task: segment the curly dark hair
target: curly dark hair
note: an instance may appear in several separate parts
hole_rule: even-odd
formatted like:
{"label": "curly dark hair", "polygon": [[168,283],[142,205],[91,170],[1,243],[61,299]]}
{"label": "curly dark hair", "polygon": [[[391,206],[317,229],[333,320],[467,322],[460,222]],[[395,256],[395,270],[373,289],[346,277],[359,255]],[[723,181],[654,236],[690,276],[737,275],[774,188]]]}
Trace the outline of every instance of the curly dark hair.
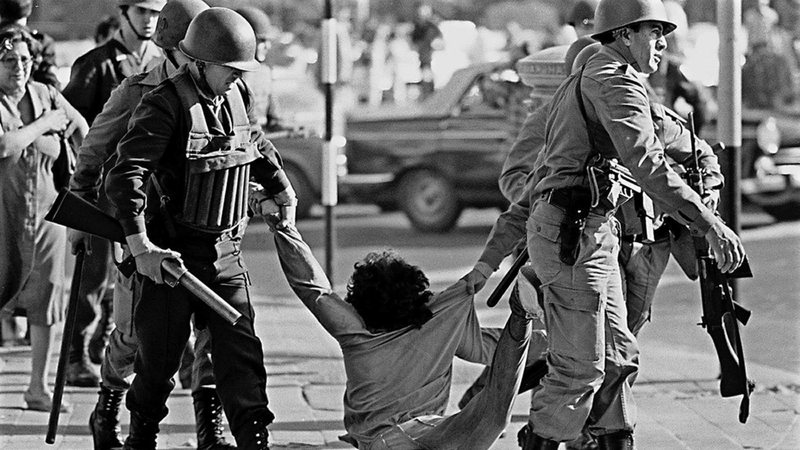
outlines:
{"label": "curly dark hair", "polygon": [[369,253],[363,260],[355,264],[353,273],[347,287],[347,295],[345,300],[353,306],[365,321],[367,328],[371,331],[391,331],[410,326],[419,328],[433,316],[426,304],[433,295],[428,289],[429,281],[422,271],[417,267],[409,264],[392,250]]}
{"label": "curly dark hair", "polygon": [[41,46],[37,40],[32,35],[27,28],[16,24],[7,24],[0,27],[0,55],[1,55],[9,50],[10,46],[17,42],[24,42],[27,46],[33,58],[39,57],[41,53]]}

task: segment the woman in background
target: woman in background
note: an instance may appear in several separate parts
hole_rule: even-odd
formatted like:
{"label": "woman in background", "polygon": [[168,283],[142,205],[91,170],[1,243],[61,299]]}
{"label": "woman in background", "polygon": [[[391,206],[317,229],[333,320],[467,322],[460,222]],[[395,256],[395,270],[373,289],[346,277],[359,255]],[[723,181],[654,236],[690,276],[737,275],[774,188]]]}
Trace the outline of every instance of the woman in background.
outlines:
{"label": "woman in background", "polygon": [[[30,80],[34,56],[31,51],[35,44],[30,34],[19,27],[5,27],[0,30],[0,305],[5,315],[23,311],[27,317],[30,332],[32,359],[30,382],[24,396],[28,409],[50,411],[52,395],[46,383],[54,334],[53,326],[63,320],[66,306],[63,296],[66,233],[64,227],[43,220],[57,194],[56,182],[58,176],[63,183],[64,170],[54,174],[53,165],[61,153],[71,151],[63,141],[70,137],[77,146],[89,129],[86,122],[55,88]],[[62,412],[70,407],[62,402]]]}

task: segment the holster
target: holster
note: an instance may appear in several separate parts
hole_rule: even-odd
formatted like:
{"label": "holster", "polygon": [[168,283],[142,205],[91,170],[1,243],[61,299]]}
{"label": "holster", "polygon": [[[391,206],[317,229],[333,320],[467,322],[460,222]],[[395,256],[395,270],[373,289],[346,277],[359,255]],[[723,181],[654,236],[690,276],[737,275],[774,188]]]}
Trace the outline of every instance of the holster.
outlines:
{"label": "holster", "polygon": [[558,202],[565,211],[564,217],[560,226],[560,246],[559,257],[562,262],[570,266],[574,265],[577,260],[580,249],[580,239],[586,225],[586,220],[590,211],[591,195],[586,189],[560,189],[556,195],[564,197]]}

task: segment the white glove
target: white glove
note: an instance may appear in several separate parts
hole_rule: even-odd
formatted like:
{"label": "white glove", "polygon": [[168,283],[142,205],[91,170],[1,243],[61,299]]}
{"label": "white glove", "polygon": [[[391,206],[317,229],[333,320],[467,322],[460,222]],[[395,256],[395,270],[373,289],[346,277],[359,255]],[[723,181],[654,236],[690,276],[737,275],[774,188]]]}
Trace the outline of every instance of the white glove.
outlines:
{"label": "white glove", "polygon": [[137,271],[141,274],[149,278],[157,284],[164,284],[164,280],[161,266],[164,260],[169,259],[173,259],[182,264],[180,253],[167,249],[163,249],[150,242],[145,232],[138,234],[126,236],[126,240],[136,263]]}

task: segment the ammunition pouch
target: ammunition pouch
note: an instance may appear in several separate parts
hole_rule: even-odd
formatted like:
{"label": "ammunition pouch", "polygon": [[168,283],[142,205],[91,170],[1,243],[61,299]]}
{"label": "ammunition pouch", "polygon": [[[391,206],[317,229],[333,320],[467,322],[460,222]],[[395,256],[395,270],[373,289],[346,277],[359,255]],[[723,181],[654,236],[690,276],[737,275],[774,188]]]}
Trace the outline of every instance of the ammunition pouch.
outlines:
{"label": "ammunition pouch", "polygon": [[181,72],[169,80],[174,84],[191,121],[185,152],[184,193],[181,205],[177,210],[176,224],[203,232],[214,233],[225,233],[235,228],[247,219],[249,194],[250,164],[262,156],[255,143],[250,141],[250,124],[241,90],[236,86],[227,93],[224,102],[218,108],[229,108],[231,123],[222,123],[217,115],[201,102],[191,77],[187,72]]}
{"label": "ammunition pouch", "polygon": [[249,193],[250,163],[259,158],[260,154],[251,143],[243,149],[239,149],[223,154],[211,154],[186,161],[184,198],[182,211],[177,221],[183,225],[193,228],[211,232],[223,232],[234,227],[247,217]]}

